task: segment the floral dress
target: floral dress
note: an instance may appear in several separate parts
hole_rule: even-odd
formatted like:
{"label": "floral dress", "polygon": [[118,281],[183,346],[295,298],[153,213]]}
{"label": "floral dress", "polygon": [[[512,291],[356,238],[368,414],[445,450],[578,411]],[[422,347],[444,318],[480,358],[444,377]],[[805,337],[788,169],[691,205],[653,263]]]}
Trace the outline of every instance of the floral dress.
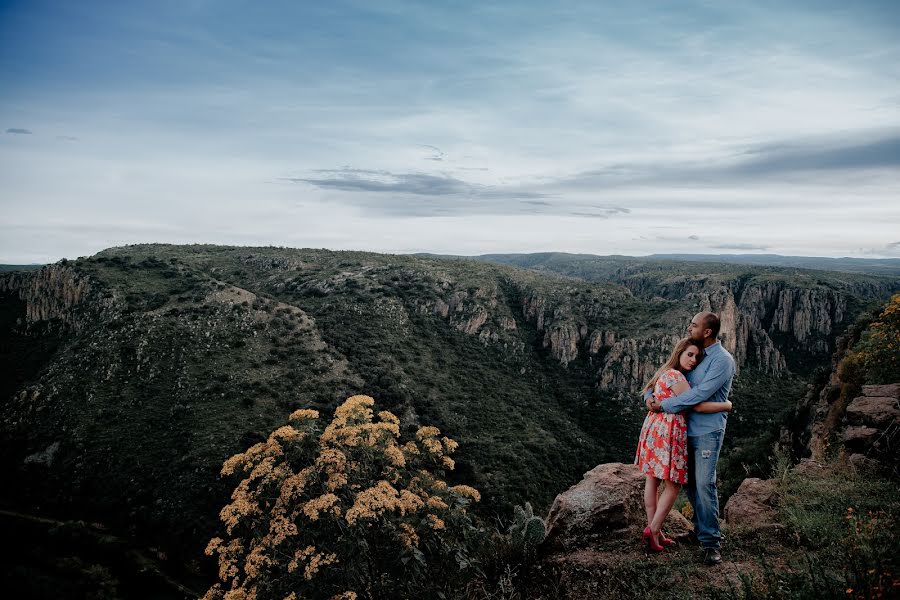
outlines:
{"label": "floral dress", "polygon": [[[635,463],[643,473],[679,484],[687,484],[687,428],[685,415],[662,412],[648,412],[641,431],[636,456]],[[670,369],[661,375],[655,385],[654,393],[658,399],[663,400],[673,396],[672,389],[678,383],[686,380],[683,374],[675,369]]]}

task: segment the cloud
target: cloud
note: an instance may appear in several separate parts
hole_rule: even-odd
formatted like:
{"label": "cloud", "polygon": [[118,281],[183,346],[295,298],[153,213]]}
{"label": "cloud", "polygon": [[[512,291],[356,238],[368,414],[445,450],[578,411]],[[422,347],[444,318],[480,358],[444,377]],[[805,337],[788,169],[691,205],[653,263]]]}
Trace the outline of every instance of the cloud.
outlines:
{"label": "cloud", "polygon": [[610,215],[606,213],[598,213],[576,212],[570,212],[569,214],[572,216],[608,219]]}
{"label": "cloud", "polygon": [[323,190],[343,193],[329,195],[327,202],[337,205],[341,204],[358,207],[371,214],[394,217],[501,215],[548,215],[599,218],[603,219],[631,214],[631,209],[616,205],[603,205],[536,191],[524,184],[489,185],[469,181],[444,173],[417,173],[344,167],[336,169],[314,169],[308,177],[286,177],[281,180],[310,185]]}
{"label": "cloud", "polygon": [[8,128],[5,133],[12,134],[23,134],[28,135],[32,134],[32,131],[22,128]]}
{"label": "cloud", "polygon": [[695,240],[695,241],[700,239],[699,236],[695,235],[692,235],[688,236],[688,239]]}
{"label": "cloud", "polygon": [[547,198],[548,194],[523,190],[511,187],[504,188],[471,183],[444,174],[438,175],[419,173],[394,173],[384,170],[375,170],[344,168],[340,169],[320,169],[313,171],[330,177],[288,178],[283,179],[296,183],[306,183],[324,189],[357,192],[370,192],[396,194],[407,194],[421,196],[452,196],[475,197],[486,199],[534,199]]}
{"label": "cloud", "polygon": [[74,136],[60,135],[61,136],[56,136],[56,139],[64,141],[68,141],[72,142],[77,141],[80,139]]}
{"label": "cloud", "polygon": [[425,158],[425,160],[436,161],[444,161],[444,152],[439,148],[435,146],[429,145],[419,145],[423,148],[430,150],[430,155]]}
{"label": "cloud", "polygon": [[896,241],[898,242],[893,242],[886,245],[887,250],[893,250],[900,249],[900,241]]}
{"label": "cloud", "polygon": [[627,208],[616,206],[601,206],[595,205],[591,207],[597,209],[598,209],[609,215],[618,214],[627,214],[631,213],[631,210]]}
{"label": "cloud", "polygon": [[716,249],[731,250],[767,250],[771,247],[767,246],[759,245],[747,243],[735,243],[731,244],[724,244],[707,246],[710,248]]}
{"label": "cloud", "polygon": [[334,189],[343,191],[397,193],[430,196],[461,195],[473,193],[475,187],[461,180],[446,176],[439,176],[417,173],[402,173],[396,174],[385,171],[379,171],[355,169],[339,169],[337,170],[318,170],[317,173],[331,174],[331,177],[315,178],[288,178],[288,180],[297,183],[307,183],[323,189]]}
{"label": "cloud", "polygon": [[891,169],[900,167],[900,132],[896,131],[886,135],[867,132],[839,138],[814,139],[806,138],[734,148],[700,162],[664,161],[653,163],[625,163],[608,165],[558,180],[558,184],[580,187],[611,188],[656,185],[676,185],[704,187],[710,185],[732,185],[770,181],[795,181],[800,178],[818,180],[822,174],[877,169]]}

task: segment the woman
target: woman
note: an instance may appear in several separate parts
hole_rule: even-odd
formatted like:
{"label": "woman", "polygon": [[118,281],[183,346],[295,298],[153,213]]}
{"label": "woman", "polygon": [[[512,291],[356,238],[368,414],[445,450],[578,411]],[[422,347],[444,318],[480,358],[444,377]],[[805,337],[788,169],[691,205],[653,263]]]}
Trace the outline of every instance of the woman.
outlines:
{"label": "woman", "polygon": [[[643,539],[651,551],[661,551],[666,546],[675,545],[674,541],[662,535],[661,527],[673,505],[682,485],[687,483],[687,426],[685,417],[683,413],[648,412],[641,431],[635,463],[646,476],[644,499],[648,525],[643,532]],[[690,389],[684,374],[694,368],[703,358],[703,350],[688,338],[678,341],[667,361],[646,384],[644,391],[653,389],[655,396],[661,400],[681,394]],[[695,405],[692,409],[698,412],[719,412],[732,410],[732,403],[707,401]],[[657,501],[658,489],[661,481],[666,481],[665,489]]]}

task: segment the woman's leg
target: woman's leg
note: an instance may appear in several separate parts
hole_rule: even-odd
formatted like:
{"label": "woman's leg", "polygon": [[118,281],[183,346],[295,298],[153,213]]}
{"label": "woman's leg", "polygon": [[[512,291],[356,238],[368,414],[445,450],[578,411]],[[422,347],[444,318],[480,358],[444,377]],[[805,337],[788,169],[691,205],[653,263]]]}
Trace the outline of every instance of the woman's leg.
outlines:
{"label": "woman's leg", "polygon": [[670,481],[666,481],[665,487],[659,499],[656,511],[650,523],[650,528],[654,535],[658,535],[665,520],[674,505],[675,501],[680,490],[680,486]]}
{"label": "woman's leg", "polygon": [[657,511],[657,500],[658,488],[660,480],[648,474],[646,477],[644,495],[644,502],[647,515],[647,524],[649,527]]}

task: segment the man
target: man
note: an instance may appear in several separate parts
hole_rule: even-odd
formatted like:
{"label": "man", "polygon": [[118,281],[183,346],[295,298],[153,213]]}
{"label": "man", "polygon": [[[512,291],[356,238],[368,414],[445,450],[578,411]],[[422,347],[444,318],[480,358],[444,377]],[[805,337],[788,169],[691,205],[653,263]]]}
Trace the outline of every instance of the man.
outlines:
{"label": "man", "polygon": [[735,372],[735,362],[733,356],[716,340],[721,326],[719,318],[711,312],[701,312],[694,316],[688,328],[688,337],[704,350],[706,358],[695,368],[686,375],[692,389],[682,394],[660,401],[650,394],[645,396],[648,410],[675,413],[687,410],[688,460],[688,482],[684,489],[693,508],[694,531],[705,552],[704,561],[708,566],[721,563],[721,533],[718,520],[719,510],[716,477],[716,465],[722,445],[728,412],[698,413],[690,410],[692,406],[707,400],[725,402],[730,392]]}

